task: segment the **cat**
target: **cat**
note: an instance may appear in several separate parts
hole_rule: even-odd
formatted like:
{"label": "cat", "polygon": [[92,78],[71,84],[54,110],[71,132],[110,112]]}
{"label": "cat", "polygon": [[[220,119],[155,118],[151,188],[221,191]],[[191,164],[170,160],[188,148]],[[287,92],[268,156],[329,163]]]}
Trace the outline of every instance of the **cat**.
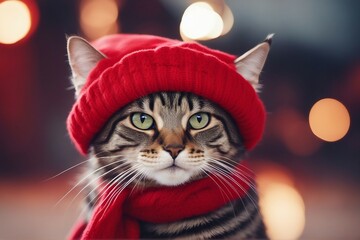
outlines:
{"label": "cat", "polygon": [[[242,160],[246,152],[244,141],[232,116],[218,104],[201,96],[189,92],[175,91],[158,91],[142,97],[117,110],[92,140],[88,153],[91,160],[88,169],[90,178],[87,185],[89,189],[87,196],[87,222],[91,219],[95,207],[101,196],[97,179],[107,184],[119,188],[127,185],[133,189],[144,189],[163,186],[171,188],[198,181],[207,177],[212,174],[218,175],[224,186],[220,186],[226,195],[226,185],[231,182],[230,175]],[[242,178],[247,179],[246,183],[250,186],[250,190],[245,198],[238,199],[225,204],[217,210],[205,214],[167,223],[153,223],[144,221],[140,221],[140,238],[203,239],[267,239],[266,230],[258,206],[258,198],[254,183],[244,174]],[[69,37],[68,42],[68,56],[72,74],[72,82],[75,89],[75,94],[78,98],[89,74],[92,70],[107,55],[93,47],[90,43],[79,37]],[[259,77],[270,49],[272,34],[266,40],[235,60],[236,71],[252,85],[256,92],[260,90]],[[109,201],[116,197],[114,193]]]}

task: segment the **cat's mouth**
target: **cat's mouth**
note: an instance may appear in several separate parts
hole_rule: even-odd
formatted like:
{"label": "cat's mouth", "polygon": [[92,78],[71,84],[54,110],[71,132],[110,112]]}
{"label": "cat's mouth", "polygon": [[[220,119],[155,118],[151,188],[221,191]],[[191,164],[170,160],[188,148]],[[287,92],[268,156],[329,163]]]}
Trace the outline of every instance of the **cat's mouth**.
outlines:
{"label": "cat's mouth", "polygon": [[172,171],[181,170],[186,170],[184,169],[183,168],[179,166],[174,163],[172,165],[161,170],[168,170]]}
{"label": "cat's mouth", "polygon": [[174,163],[157,171],[155,172],[157,173],[152,174],[151,178],[152,178],[158,182],[159,184],[167,186],[174,186],[185,183],[186,182],[190,179],[192,175],[189,171],[182,167],[181,167]]}

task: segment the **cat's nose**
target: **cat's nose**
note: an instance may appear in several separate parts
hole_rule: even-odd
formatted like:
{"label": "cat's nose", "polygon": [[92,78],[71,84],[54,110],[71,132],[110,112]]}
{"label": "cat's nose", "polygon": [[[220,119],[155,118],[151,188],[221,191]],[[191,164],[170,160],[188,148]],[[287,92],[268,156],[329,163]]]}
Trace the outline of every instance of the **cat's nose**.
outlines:
{"label": "cat's nose", "polygon": [[176,144],[170,144],[168,145],[167,145],[163,147],[165,151],[169,152],[169,153],[174,160],[179,154],[183,149],[184,151],[184,145]]}

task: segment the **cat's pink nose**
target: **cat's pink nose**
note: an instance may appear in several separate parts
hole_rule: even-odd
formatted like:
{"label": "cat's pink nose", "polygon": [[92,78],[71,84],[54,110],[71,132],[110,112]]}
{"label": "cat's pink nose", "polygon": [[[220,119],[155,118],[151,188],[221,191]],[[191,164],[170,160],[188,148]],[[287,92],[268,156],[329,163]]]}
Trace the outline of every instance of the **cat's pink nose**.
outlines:
{"label": "cat's pink nose", "polygon": [[165,151],[169,152],[169,153],[174,160],[179,154],[183,149],[184,151],[184,145],[174,144],[170,144],[168,145],[167,145],[163,147]]}

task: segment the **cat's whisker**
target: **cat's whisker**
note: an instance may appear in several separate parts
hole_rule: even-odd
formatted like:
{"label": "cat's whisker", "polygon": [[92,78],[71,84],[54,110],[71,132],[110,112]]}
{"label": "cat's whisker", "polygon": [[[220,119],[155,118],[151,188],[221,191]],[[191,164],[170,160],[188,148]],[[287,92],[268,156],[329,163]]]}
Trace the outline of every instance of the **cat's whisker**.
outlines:
{"label": "cat's whisker", "polygon": [[127,172],[125,171],[124,171],[120,173],[115,177],[113,178],[109,181],[104,181],[106,182],[105,185],[102,185],[98,184],[93,188],[85,198],[87,197],[95,191],[98,190],[99,192],[103,191],[107,189],[115,182],[116,182],[119,177],[121,177],[121,174],[125,174]]}
{"label": "cat's whisker", "polygon": [[123,189],[135,180],[135,179],[143,174],[139,167],[137,166],[139,165],[134,165],[133,168],[133,172],[136,173],[131,179],[129,179],[127,183],[120,187],[122,188],[119,191],[118,189],[119,192],[123,191]]}
{"label": "cat's whisker", "polygon": [[[222,174],[232,178],[234,173],[239,173],[235,176],[237,177],[243,182],[249,186],[254,193],[256,193],[256,186],[252,183],[248,181],[242,177],[240,172],[236,171],[234,170],[236,169],[226,169],[226,166],[225,166],[218,162],[213,162],[213,164],[218,165],[217,170],[217,171],[222,173]],[[235,181],[237,180],[232,180]]]}
{"label": "cat's whisker", "polygon": [[51,177],[42,181],[44,183],[54,179],[67,172],[73,169],[86,163],[87,163],[92,160],[92,158],[88,158],[90,159],[85,160],[70,167]]}
{"label": "cat's whisker", "polygon": [[[221,172],[222,173],[225,173],[221,168],[220,169],[218,165],[217,167],[213,161],[210,161],[208,165],[209,165],[209,167],[213,170],[212,172],[213,174],[218,176],[222,176]],[[236,190],[232,184],[228,184],[230,183],[226,180],[227,179],[221,178],[226,181],[228,185],[232,187],[232,188],[236,193]],[[214,164],[211,164],[212,163]]]}
{"label": "cat's whisker", "polygon": [[104,211],[103,214],[107,212],[108,209],[111,205],[112,200],[121,194],[121,193],[129,184],[133,182],[134,179],[138,177],[138,176],[142,174],[138,172],[139,173],[137,173],[130,179],[117,191],[113,194],[112,198],[108,200],[108,203],[107,203]]}
{"label": "cat's whisker", "polygon": [[[126,165],[123,163],[107,171],[106,171],[102,174],[93,179],[86,184],[73,198],[70,203],[69,206],[71,206],[75,200],[80,194],[82,192],[92,184],[94,183],[100,179],[104,176],[118,169],[124,165]],[[92,194],[94,190],[93,190],[85,197],[87,197],[91,194]],[[122,162],[120,161],[115,161],[118,162]]]}
{"label": "cat's whisker", "polygon": [[[216,174],[220,174],[234,183],[239,187],[243,189],[236,181],[231,174],[232,173],[237,173],[241,175],[236,175],[240,180],[249,186],[255,196],[255,198],[257,198],[257,193],[256,186],[250,182],[255,180],[251,176],[250,179],[252,179],[248,181],[249,178],[244,179],[243,176],[246,177],[245,175],[240,172],[236,169],[232,169],[231,167],[223,165],[221,166],[226,169],[226,170],[219,168],[215,172]],[[254,207],[255,211],[257,211],[257,213],[261,215],[260,210],[258,206],[258,201],[251,196],[251,193],[250,193],[246,191],[245,192],[248,198],[251,202]],[[250,215],[242,199],[243,198],[240,198],[243,205],[248,214],[249,215]],[[219,164],[218,159],[212,159],[213,162],[215,160],[214,164]],[[254,219],[251,219],[251,222],[254,222]],[[229,171],[231,172],[225,172],[227,171],[225,170]]]}
{"label": "cat's whisker", "polygon": [[[205,166],[207,167],[204,167],[204,169],[201,169],[204,174],[208,177],[217,185],[220,190],[223,197],[224,199],[226,196],[226,199],[230,201],[230,197],[229,196],[219,184],[208,172],[208,170],[209,166]],[[225,187],[228,192],[228,189],[226,187],[225,185]],[[225,197],[224,196],[223,194],[225,194]]]}
{"label": "cat's whisker", "polygon": [[[113,178],[108,182],[107,182],[105,186],[101,187],[100,194],[95,204],[97,204],[98,201],[103,201],[103,202],[107,201],[108,198],[110,198],[113,192],[116,191],[116,188],[121,185],[122,181],[126,178],[132,174],[133,170],[134,169],[130,168],[120,173],[115,177]],[[103,197],[107,192],[108,195],[103,199],[102,199]],[[112,188],[108,194],[107,191],[111,188]]]}
{"label": "cat's whisker", "polygon": [[115,161],[100,167],[91,172],[84,177],[79,181],[62,197],[58,201],[54,206],[55,207],[57,207],[60,203],[62,201],[76,188],[88,178],[95,174],[101,170],[107,167],[117,163],[116,161]]}
{"label": "cat's whisker", "polygon": [[246,184],[254,190],[256,189],[256,186],[252,183],[253,179],[251,176],[251,178],[246,176],[244,176],[244,174],[238,170],[227,165],[225,164],[227,163],[218,160],[218,159],[213,158],[209,160],[211,161],[211,163],[217,166],[218,170],[220,170],[229,175],[229,176],[235,174],[239,178]]}
{"label": "cat's whisker", "polygon": [[146,176],[144,172],[141,168],[138,168],[137,171],[141,173],[138,180],[132,188],[131,193],[130,191],[129,197],[133,192],[135,189],[136,191],[136,188],[141,181],[146,178]]}
{"label": "cat's whisker", "polygon": [[256,184],[254,180],[255,178],[253,176],[249,176],[240,169],[235,171],[238,175],[237,176],[243,180],[245,184],[247,184],[255,191],[257,188]]}
{"label": "cat's whisker", "polygon": [[[231,181],[232,183],[233,181],[229,177],[222,175],[224,174],[219,173],[215,173],[214,176],[216,176],[220,178],[224,181],[229,185],[232,186]],[[241,201],[244,208],[247,212],[249,214],[247,207],[244,202],[242,198],[238,192],[237,194],[240,200]],[[245,192],[247,196],[250,200],[255,208],[257,209],[257,207],[250,195],[246,192]],[[229,182],[226,178],[230,180],[231,182]],[[241,188],[240,185],[239,187]],[[236,191],[235,189],[234,191]]]}
{"label": "cat's whisker", "polygon": [[[213,156],[212,160],[217,160],[215,161],[221,162],[227,166],[226,168],[230,170],[231,169],[230,173],[235,171],[242,175],[244,178],[250,182],[253,180],[254,173],[251,171],[244,165],[240,163],[238,163],[234,161],[229,158],[225,158],[223,159],[216,157],[215,159]],[[238,168],[236,168],[238,164],[240,164],[242,168],[243,167],[247,169],[246,171],[242,169]],[[233,164],[230,162],[228,161],[231,161],[235,163]],[[252,173],[249,173],[250,171]],[[249,172],[247,172],[248,170]],[[224,160],[225,159],[227,160]],[[224,167],[225,169],[225,166]]]}
{"label": "cat's whisker", "polygon": [[[112,183],[107,183],[106,187],[102,188],[94,204],[95,205],[99,204],[104,206],[111,202],[110,201],[109,199],[110,199],[114,193],[116,188],[120,185],[123,180],[124,179],[129,175],[128,172],[129,171],[127,171],[119,174],[115,177],[112,179]],[[112,188],[109,193],[107,193],[108,189],[109,189]]]}
{"label": "cat's whisker", "polygon": [[[225,193],[223,189],[216,181],[207,171],[206,169],[202,169],[205,174],[216,184],[221,192],[221,193],[224,199],[223,193],[224,193],[227,199],[230,203],[232,207],[233,209],[234,207],[231,201],[230,202],[230,198],[229,196],[226,192]],[[218,179],[221,184],[222,182],[222,184],[228,192],[229,194],[230,192],[228,188],[221,180],[222,179],[216,178]],[[211,166],[206,166],[207,169],[211,168]],[[216,177],[215,175],[212,176]],[[234,213],[235,215],[235,210]]]}
{"label": "cat's whisker", "polygon": [[[226,178],[216,171],[215,171],[213,176],[216,177],[218,177],[216,178],[220,180],[218,181],[222,181],[226,183],[224,183],[225,187],[226,185],[230,186],[233,191],[238,195],[238,197],[242,203],[242,204],[244,207],[244,208],[247,212],[249,215],[248,209],[247,209],[245,204],[243,200],[240,195],[235,188]],[[235,215],[235,210],[233,210]],[[211,165],[210,167],[212,167]]]}
{"label": "cat's whisker", "polygon": [[[236,180],[233,179],[232,176],[228,175],[229,174],[224,174],[221,172],[217,172],[214,174],[220,177],[220,176],[224,176],[220,178],[224,178],[223,177],[228,179],[234,183],[241,189],[246,193],[246,195],[251,202],[256,212],[257,211],[259,215],[260,213],[260,211],[257,204],[257,201],[254,199],[253,198],[249,192],[243,190],[243,188],[238,184],[237,184]],[[242,197],[238,194],[240,201],[241,201],[244,208],[248,215],[250,216],[250,214],[247,208],[247,207],[244,202]],[[232,184],[225,180],[229,185],[233,185]],[[257,194],[256,190],[254,190],[253,193]],[[254,222],[254,219],[251,219],[251,222]]]}
{"label": "cat's whisker", "polygon": [[231,166],[228,166],[228,163],[225,161],[220,159],[214,158],[210,158],[210,159],[213,163],[218,165],[220,166],[230,174],[236,173],[240,175],[236,175],[240,178],[247,184],[255,191],[256,187],[257,186],[253,183],[253,176],[251,176],[242,170],[240,169],[236,169]]}
{"label": "cat's whisker", "polygon": [[[113,178],[111,181],[106,183],[105,186],[99,185],[101,184],[96,184],[95,187],[81,200],[84,201],[88,198],[91,194],[97,190],[99,191],[97,192],[101,192],[101,190],[99,188],[105,189],[106,188],[110,185],[112,184],[110,183],[116,179],[117,178]],[[101,193],[101,195],[97,195],[97,196],[94,202],[93,201],[93,206],[95,206],[98,202],[102,195]],[[84,204],[83,209],[80,214],[81,215],[88,210],[88,206]],[[98,181],[101,177],[103,176],[101,176],[97,178]],[[108,174],[109,171],[105,173],[106,174]],[[115,168],[117,168],[116,166]],[[90,201],[92,201],[91,199]]]}
{"label": "cat's whisker", "polygon": [[229,164],[231,164],[233,166],[237,166],[239,163],[239,161],[237,161],[231,158],[224,156],[220,155],[215,157],[218,159],[226,160]]}
{"label": "cat's whisker", "polygon": [[[96,157],[99,155],[105,153],[105,151],[102,151],[87,159],[76,164],[60,172],[53,176],[42,181],[44,183],[54,179],[67,172],[75,168],[91,161],[92,159],[93,161],[95,157],[99,159],[100,158],[107,158],[105,157]],[[106,156],[109,157],[116,157],[125,156],[123,155],[119,155],[115,156]]]}
{"label": "cat's whisker", "polygon": [[[112,179],[111,180],[111,181],[106,183],[105,186],[100,185],[96,185],[87,196],[85,196],[83,200],[84,200],[95,191],[98,190],[100,193],[101,191],[103,192],[99,194],[93,204],[94,206],[98,204],[98,203],[101,199],[104,194],[105,194],[105,190],[109,188],[114,184],[116,183],[115,181],[125,174],[126,174],[126,171],[122,172]],[[83,209],[80,214],[81,215],[88,210],[88,206],[84,205],[83,208]],[[98,189],[101,188],[101,190]]]}
{"label": "cat's whisker", "polygon": [[[217,170],[220,172],[216,173],[224,177],[230,181],[243,191],[248,197],[254,205],[256,207],[255,201],[256,202],[250,194],[239,184],[237,182],[232,176],[221,170]],[[232,185],[229,181],[228,184],[231,184]],[[254,193],[256,193],[255,190]],[[240,199],[240,194],[239,197]]]}
{"label": "cat's whisker", "polygon": [[108,194],[103,200],[103,202],[109,201],[107,202],[109,203],[111,202],[119,187],[123,184],[123,180],[124,180],[136,172],[136,166],[131,166],[130,168],[125,171],[121,173],[113,179],[115,181],[105,189],[102,189],[102,191],[101,198],[105,193],[111,186],[112,188]]}
{"label": "cat's whisker", "polygon": [[219,156],[220,159],[226,160],[234,163],[234,165],[236,165],[240,164],[242,168],[243,167],[244,168],[251,173],[254,174],[254,171],[248,167],[243,163],[240,161],[238,162],[232,159],[225,156]]}
{"label": "cat's whisker", "polygon": [[[116,177],[111,180],[110,182],[113,181],[113,183],[110,187],[114,188],[109,192],[109,196],[113,191],[117,191],[119,187],[124,183],[122,182],[136,172],[136,170],[132,165],[130,168],[126,170],[121,173]],[[104,192],[107,191],[106,189]]]}
{"label": "cat's whisker", "polygon": [[[256,202],[258,202],[249,194],[248,193],[235,179],[233,179],[232,175],[225,171],[221,168],[217,167],[215,173],[220,174],[231,181],[232,182],[237,186],[245,193],[246,193],[249,198],[253,204],[256,209],[258,209],[257,206]],[[245,182],[243,178],[240,177],[242,176],[236,176],[238,177],[242,180],[243,180],[244,183],[248,184],[252,191],[256,194],[257,194],[256,189],[251,186],[250,184]],[[212,162],[215,164],[218,162]],[[215,165],[214,167],[216,167]]]}

